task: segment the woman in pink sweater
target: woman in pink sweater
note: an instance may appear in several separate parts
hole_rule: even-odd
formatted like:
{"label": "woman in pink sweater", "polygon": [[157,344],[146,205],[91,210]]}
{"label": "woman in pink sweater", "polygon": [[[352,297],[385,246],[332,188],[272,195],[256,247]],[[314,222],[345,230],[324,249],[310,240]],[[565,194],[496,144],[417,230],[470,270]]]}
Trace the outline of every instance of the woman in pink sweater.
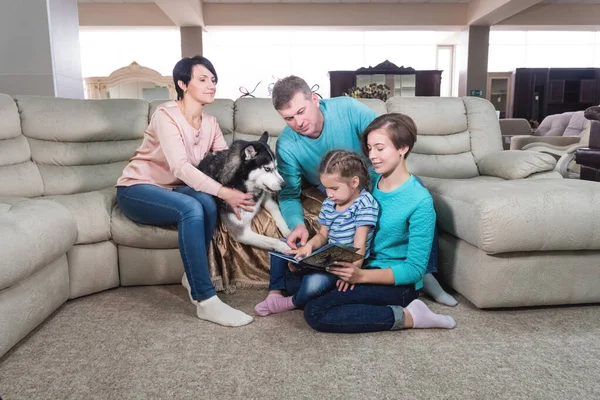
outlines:
{"label": "woman in pink sweater", "polygon": [[198,318],[227,326],[241,326],[252,322],[252,317],[223,303],[217,296],[209,275],[207,257],[207,249],[213,236],[217,218],[216,204],[213,195],[230,204],[233,210],[247,209],[254,204],[251,195],[223,186],[198,170],[196,166],[210,152],[227,149],[227,145],[215,117],[204,113],[204,106],[214,101],[217,79],[216,71],[209,60],[200,56],[184,58],[174,66],[173,77],[177,92],[177,100],[162,104],[153,114],[141,145],[136,151],[117,182],[117,201],[124,214],[135,222],[157,226],[177,224],[179,247],[185,271],[182,280],[196,309]]}

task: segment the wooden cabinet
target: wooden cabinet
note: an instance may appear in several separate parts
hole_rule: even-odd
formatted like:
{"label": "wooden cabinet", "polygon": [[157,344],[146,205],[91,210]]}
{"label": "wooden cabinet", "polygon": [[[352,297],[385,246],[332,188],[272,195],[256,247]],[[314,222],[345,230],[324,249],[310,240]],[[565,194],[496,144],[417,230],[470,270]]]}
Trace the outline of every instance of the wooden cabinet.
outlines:
{"label": "wooden cabinet", "polygon": [[416,72],[416,87],[415,96],[440,96],[441,77],[442,71],[436,70],[421,70]]}
{"label": "wooden cabinet", "polygon": [[513,118],[524,118],[541,122],[547,115],[563,113],[569,111],[581,111],[590,106],[600,104],[600,68],[520,68],[515,71],[514,80],[515,84],[514,91]]}
{"label": "wooden cabinet", "polygon": [[500,112],[500,118],[512,118],[513,86],[513,72],[498,72],[496,73],[488,73],[486,92],[486,97],[494,106],[496,110]]}
{"label": "wooden cabinet", "polygon": [[[443,71],[433,70],[415,70],[409,67],[399,67],[387,60],[374,67],[365,68],[361,68],[355,71],[329,71],[330,83],[330,97],[336,97],[343,96],[348,90],[354,86],[362,87],[370,82],[379,82],[387,84],[391,91],[391,96],[440,96],[441,75]],[[366,79],[365,76],[372,76],[374,79]]]}

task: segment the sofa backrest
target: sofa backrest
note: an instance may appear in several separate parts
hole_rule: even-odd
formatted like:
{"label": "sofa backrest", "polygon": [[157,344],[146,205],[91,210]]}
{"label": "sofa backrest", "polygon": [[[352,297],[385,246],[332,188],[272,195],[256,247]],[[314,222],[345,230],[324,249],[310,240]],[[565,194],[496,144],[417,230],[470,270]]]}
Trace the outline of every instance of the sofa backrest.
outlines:
{"label": "sofa backrest", "polygon": [[408,115],[415,121],[418,134],[417,141],[407,160],[407,167],[410,172],[420,176],[461,179],[479,176],[477,164],[486,154],[502,151],[502,142],[499,124],[493,105],[485,99],[474,97],[391,97],[386,103],[388,112],[396,112]]}
{"label": "sofa backrest", "polygon": [[586,128],[589,124],[589,120],[586,119],[584,115],[584,111],[577,111],[572,114],[568,124],[565,129],[562,136],[565,137],[581,137]]}
{"label": "sofa backrest", "polygon": [[[18,96],[14,98],[0,94],[0,195],[33,197],[43,195],[67,194],[90,191],[113,186],[129,159],[140,144],[150,118],[158,106],[166,100],[150,102],[135,99],[79,100],[31,96]],[[380,115],[389,112],[403,112],[414,119],[418,130],[417,142],[407,161],[409,171],[421,176],[444,178],[469,178],[478,176],[477,163],[484,155],[502,150],[500,129],[494,108],[487,100],[473,97],[456,98],[424,97],[393,97],[386,102],[372,99],[359,100]],[[269,98],[241,98],[236,100],[218,99],[206,107],[206,112],[216,117],[228,143],[235,139],[256,140],[266,130],[270,136],[269,143],[274,150],[277,138],[286,125]]]}
{"label": "sofa backrest", "polygon": [[535,136],[563,136],[565,130],[568,125],[571,118],[574,112],[564,112],[566,113],[547,115],[542,121],[535,132]]}
{"label": "sofa backrest", "polygon": [[269,133],[269,145],[275,152],[275,146],[277,139],[286,125],[284,120],[274,108],[270,98],[240,98],[235,101],[234,124],[234,140],[258,140],[265,131]]}
{"label": "sofa backrest", "polygon": [[19,112],[13,98],[5,94],[0,94],[0,196],[36,197],[42,195],[43,191],[43,187],[42,178],[37,167],[31,160],[31,150],[28,141],[22,134]]}
{"label": "sofa backrest", "polygon": [[37,166],[43,182],[43,195],[70,194],[91,191],[109,187],[115,184],[128,160],[140,143],[148,123],[149,103],[143,100],[129,99],[83,100],[30,96],[15,96],[21,119],[21,129],[31,148],[31,157]]}

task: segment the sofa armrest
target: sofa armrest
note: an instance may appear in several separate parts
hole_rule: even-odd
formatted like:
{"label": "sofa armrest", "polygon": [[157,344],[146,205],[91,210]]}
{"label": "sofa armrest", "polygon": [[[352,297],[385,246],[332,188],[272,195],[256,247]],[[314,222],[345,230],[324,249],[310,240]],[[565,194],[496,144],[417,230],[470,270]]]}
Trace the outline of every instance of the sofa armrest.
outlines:
{"label": "sofa armrest", "polygon": [[572,136],[568,137],[556,136],[543,137],[539,136],[527,135],[519,135],[511,137],[510,150],[525,150],[524,147],[532,143],[547,144],[555,146],[569,146],[580,142],[580,137]]}
{"label": "sofa armrest", "polygon": [[563,154],[558,161],[556,166],[555,171],[559,172],[563,177],[568,178],[576,178],[576,176],[572,176],[568,170],[569,165],[574,161],[577,149],[588,147],[587,145],[583,144],[577,144],[572,146],[565,150]]}
{"label": "sofa armrest", "polygon": [[556,159],[549,154],[526,151],[513,151],[509,150],[489,154],[483,157],[477,165],[481,175],[494,176],[509,180],[526,178],[535,173],[551,171],[556,167]]}

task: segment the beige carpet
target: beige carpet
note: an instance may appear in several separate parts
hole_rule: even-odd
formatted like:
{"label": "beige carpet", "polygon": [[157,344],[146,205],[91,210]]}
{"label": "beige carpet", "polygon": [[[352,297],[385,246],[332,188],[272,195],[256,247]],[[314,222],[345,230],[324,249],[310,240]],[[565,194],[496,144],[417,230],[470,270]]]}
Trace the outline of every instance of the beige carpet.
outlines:
{"label": "beige carpet", "polygon": [[[348,335],[315,333],[304,323],[301,310],[259,319],[244,328],[226,328],[198,320],[181,285],[151,287],[121,288],[68,302],[0,360],[0,396],[5,400],[28,399],[141,399],[154,398],[177,399],[330,399],[600,399],[600,306],[584,306],[488,311],[478,310],[465,300],[455,309],[434,305],[434,310],[448,312],[456,318],[459,327],[451,331],[421,330]],[[250,313],[266,292],[243,291],[222,299]]]}

